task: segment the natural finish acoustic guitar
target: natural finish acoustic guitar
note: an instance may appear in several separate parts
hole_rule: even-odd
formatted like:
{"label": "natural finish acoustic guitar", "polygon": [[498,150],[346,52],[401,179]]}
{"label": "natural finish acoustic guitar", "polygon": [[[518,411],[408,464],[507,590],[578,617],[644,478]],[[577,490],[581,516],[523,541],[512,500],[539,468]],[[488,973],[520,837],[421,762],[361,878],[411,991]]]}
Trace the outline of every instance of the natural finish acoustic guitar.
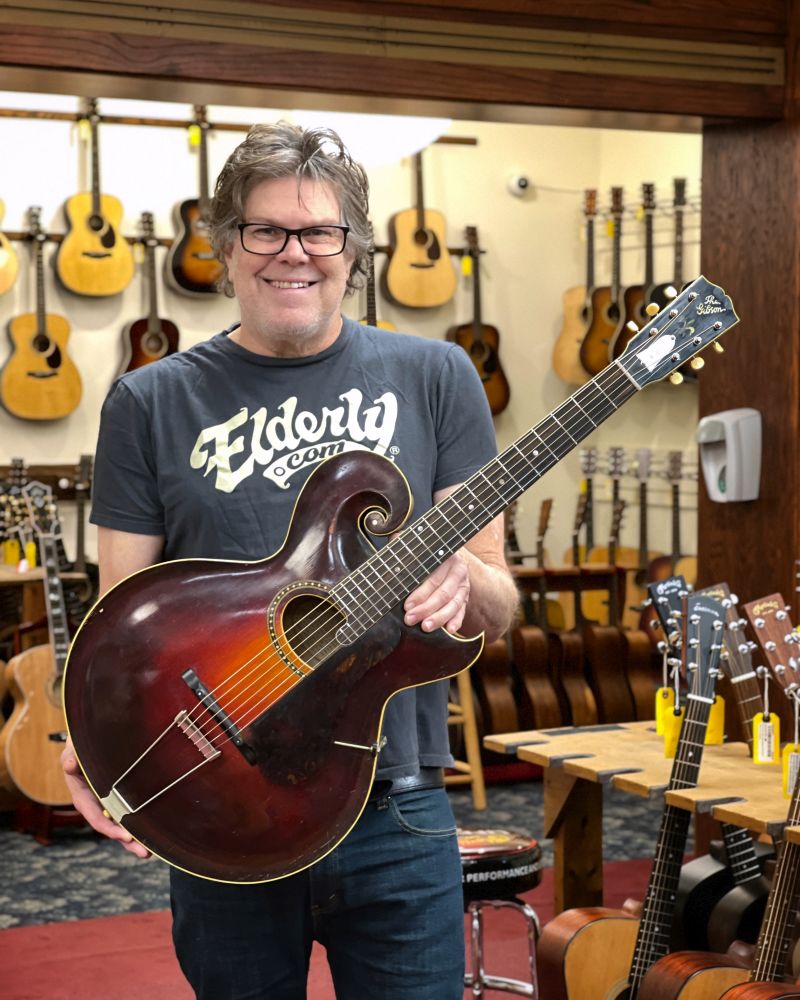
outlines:
{"label": "natural finish acoustic guitar", "polygon": [[482,382],[493,415],[497,415],[508,406],[510,395],[509,385],[499,359],[499,332],[496,327],[483,322],[482,316],[480,274],[480,254],[477,227],[467,226],[466,231],[468,254],[472,261],[473,315],[471,322],[451,327],[447,332],[447,339],[457,343],[467,352]]}
{"label": "natural finish acoustic guitar", "polygon": [[36,312],[24,314],[11,319],[7,328],[13,349],[0,374],[0,401],[13,416],[28,420],[54,420],[66,417],[78,406],[82,395],[82,383],[77,368],[66,351],[71,328],[64,317],[46,312],[43,255],[43,245],[46,238],[40,223],[40,209],[34,207],[29,210],[29,236],[32,242],[33,262],[36,279]]}
{"label": "natural finish acoustic guitar", "polygon": [[124,210],[121,203],[115,196],[101,193],[99,141],[98,136],[99,117],[96,99],[88,101],[86,116],[90,124],[91,144],[91,191],[79,193],[69,198],[64,208],[68,231],[56,254],[56,273],[63,286],[73,293],[93,297],[111,296],[122,292],[131,282],[134,272],[134,262],[131,246],[119,233]]}
{"label": "natural finish acoustic guitar", "polygon": [[166,256],[164,272],[166,282],[173,290],[189,296],[202,297],[219,292],[217,284],[223,273],[224,267],[214,254],[209,237],[208,223],[210,211],[207,135],[209,129],[206,108],[200,105],[195,105],[195,125],[199,135],[197,148],[199,179],[199,197],[189,198],[176,205],[173,211],[175,238]]}
{"label": "natural finish acoustic guitar", "polygon": [[591,375],[595,375],[606,366],[611,358],[611,347],[624,319],[621,279],[621,250],[623,203],[623,188],[611,187],[612,261],[611,284],[594,288],[591,295],[591,322],[580,347],[580,361],[584,369]]}
{"label": "natural finish acoustic guitar", "polygon": [[590,376],[581,363],[580,358],[581,346],[591,323],[591,298],[595,283],[595,219],[597,212],[597,189],[587,189],[584,194],[584,205],[586,252],[586,281],[584,286],[575,286],[565,291],[562,297],[563,319],[561,330],[553,348],[552,361],[554,371],[566,384],[583,385]]}
{"label": "natural finish acoustic guitar", "polygon": [[128,576],[100,599],[81,625],[70,651],[63,685],[69,730],[81,768],[109,814],[163,859],[199,875],[230,882],[268,881],[303,870],[333,850],[355,824],[367,801],[382,744],[382,719],[387,700],[402,689],[455,675],[479,656],[482,638],[460,638],[440,629],[430,634],[404,623],[402,601],[445,560],[492,521],[639,389],[664,377],[738,320],[727,295],[701,277],[672,305],[676,315],[656,317],[631,344],[627,353],[406,528],[410,499],[407,481],[394,463],[372,452],[348,452],[323,462],[302,487],[281,550],[257,562],[180,558]]}
{"label": "natural finish acoustic guitar", "polygon": [[69,643],[66,613],[59,575],[55,541],[56,517],[51,490],[41,483],[31,482],[21,488],[38,537],[41,563],[45,573],[44,585],[50,643],[30,648],[12,658],[6,667],[9,686],[15,700],[12,714],[0,733],[0,781],[5,787],[17,790],[33,801],[50,806],[68,805],[71,801],[60,763],[60,757],[66,737],[66,726],[62,700],[62,681]]}
{"label": "natural finish acoustic guitar", "polygon": [[[0,294],[4,293],[10,289],[16,280],[18,269],[18,258],[6,236],[0,231]],[[4,202],[0,198],[0,222],[4,216],[5,208]]]}
{"label": "natural finish acoustic guitar", "polygon": [[143,212],[141,218],[142,241],[144,249],[144,274],[147,291],[148,313],[146,317],[135,320],[127,324],[123,332],[123,342],[125,353],[123,372],[131,371],[178,351],[179,333],[177,326],[171,321],[159,316],[156,275],[155,256],[158,243],[154,233],[154,224],[152,212]]}
{"label": "natural finish acoustic guitar", "polygon": [[388,262],[382,276],[384,294],[396,304],[413,308],[424,308],[440,306],[453,299],[457,285],[457,275],[448,249],[444,216],[439,212],[425,207],[423,183],[422,152],[413,156],[416,188],[416,203],[414,208],[404,210],[393,215],[388,223],[391,251]]}

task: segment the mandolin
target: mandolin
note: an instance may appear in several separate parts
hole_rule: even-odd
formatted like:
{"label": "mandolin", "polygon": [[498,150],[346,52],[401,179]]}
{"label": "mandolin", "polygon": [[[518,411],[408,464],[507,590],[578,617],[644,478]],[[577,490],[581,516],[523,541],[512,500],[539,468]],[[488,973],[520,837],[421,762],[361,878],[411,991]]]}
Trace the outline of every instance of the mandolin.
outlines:
{"label": "mandolin", "polygon": [[[650,876],[640,920],[624,912],[601,907],[566,910],[545,926],[537,946],[541,996],[556,1000],[637,1000],[647,970],[668,951],[674,900],[691,814],[671,805],[664,805]],[[683,663],[691,682],[668,788],[685,788],[697,785],[705,732],[718,669],[723,621],[722,607],[712,598],[693,596],[686,598],[681,647]]]}
{"label": "mandolin", "polygon": [[45,573],[44,589],[50,639],[50,645],[35,646],[13,657],[7,665],[7,679],[15,701],[12,714],[0,733],[0,782],[4,787],[17,790],[33,801],[50,806],[68,805],[72,800],[59,762],[66,736],[61,687],[69,642],[66,614],[58,571],[55,537],[56,516],[50,488],[31,481],[22,488],[29,514],[37,534],[40,552],[40,561]]}
{"label": "mandolin", "polygon": [[[6,236],[0,231],[0,294],[4,293],[12,287],[16,279],[18,271],[18,258]],[[4,202],[0,198],[0,222],[4,216],[5,208]]]}
{"label": "mandolin", "polygon": [[477,227],[467,226],[466,233],[469,256],[472,260],[473,316],[471,322],[451,327],[446,334],[447,340],[457,342],[468,354],[482,382],[493,415],[497,415],[508,406],[510,394],[509,385],[499,359],[499,332],[496,327],[483,323],[482,316],[480,280],[480,255],[483,251],[479,249]]}
{"label": "mandolin", "polygon": [[366,281],[366,316],[359,322],[363,324],[395,332],[397,328],[389,321],[378,320],[376,299],[374,261],[375,253],[373,227],[371,222],[369,223],[370,241],[368,255]]}
{"label": "mandolin", "polygon": [[149,212],[143,212],[141,216],[142,243],[144,248],[144,269],[147,292],[148,316],[130,322],[125,327],[123,333],[123,343],[125,350],[125,360],[122,373],[131,371],[178,351],[179,330],[173,322],[158,315],[158,309],[155,255],[158,242],[154,233],[153,215]]}
{"label": "mandolin", "polygon": [[29,229],[36,280],[36,312],[24,314],[11,319],[8,326],[8,334],[12,344],[12,352],[0,373],[0,401],[13,416],[28,420],[54,420],[66,417],[78,406],[82,393],[82,383],[77,368],[67,352],[70,329],[65,317],[46,312],[43,255],[43,245],[46,238],[40,223],[40,208],[32,207],[29,211]]}
{"label": "mandolin", "polygon": [[407,480],[393,462],[373,452],[345,452],[318,465],[301,490],[281,549],[254,563],[195,558],[162,563],[129,576],[101,597],[80,627],[70,651],[63,685],[70,737],[87,780],[110,815],[151,851],[174,865],[204,877],[233,882],[269,881],[304,869],[330,852],[347,834],[365,807],[381,747],[381,724],[385,704],[398,690],[456,675],[478,657],[483,639],[458,637],[441,630],[428,634],[403,622],[402,602],[433,570],[489,523],[640,389],[660,379],[738,321],[724,290],[700,277],[671,305],[676,314],[655,317],[658,333],[645,326],[626,353],[405,529],[410,503]]}
{"label": "mandolin", "polygon": [[611,285],[595,287],[591,295],[591,321],[580,348],[580,362],[589,375],[595,375],[607,365],[611,357],[611,346],[623,321],[623,309],[621,285],[621,247],[623,204],[623,188],[611,187],[612,263]]}
{"label": "mandolin", "polygon": [[591,296],[595,283],[595,254],[594,227],[597,210],[597,189],[587,189],[584,193],[584,207],[586,246],[586,281],[584,286],[573,286],[562,295],[563,311],[563,321],[560,333],[554,345],[552,359],[553,368],[559,378],[568,384],[583,385],[589,377],[580,360],[580,348],[590,324],[591,316]]}
{"label": "mandolin", "polygon": [[440,212],[426,208],[424,203],[422,152],[413,155],[416,189],[416,206],[394,214],[389,221],[390,255],[382,276],[384,294],[392,301],[399,305],[416,308],[441,306],[453,298],[457,285],[457,275],[447,246],[444,216]]}
{"label": "mandolin", "polygon": [[94,297],[110,296],[122,292],[132,280],[134,272],[133,254],[128,242],[118,233],[123,214],[121,202],[114,196],[101,193],[97,100],[89,99],[85,117],[90,122],[91,145],[91,191],[79,193],[69,198],[64,207],[68,231],[57,250],[55,264],[57,277],[66,289],[76,294]]}
{"label": "mandolin", "polygon": [[167,284],[175,291],[191,296],[204,296],[218,292],[217,283],[225,271],[223,265],[217,258],[211,246],[208,223],[210,211],[207,136],[209,128],[205,106],[196,105],[194,109],[195,117],[194,127],[198,136],[199,197],[187,199],[177,204],[173,210],[175,238],[167,253],[164,272]]}
{"label": "mandolin", "polygon": [[655,209],[655,186],[651,182],[642,185],[642,208],[645,230],[645,272],[643,284],[626,287],[623,295],[624,309],[624,319],[617,332],[611,347],[613,357],[619,357],[632,336],[646,321],[645,307],[649,303],[654,285],[653,256],[653,216]]}

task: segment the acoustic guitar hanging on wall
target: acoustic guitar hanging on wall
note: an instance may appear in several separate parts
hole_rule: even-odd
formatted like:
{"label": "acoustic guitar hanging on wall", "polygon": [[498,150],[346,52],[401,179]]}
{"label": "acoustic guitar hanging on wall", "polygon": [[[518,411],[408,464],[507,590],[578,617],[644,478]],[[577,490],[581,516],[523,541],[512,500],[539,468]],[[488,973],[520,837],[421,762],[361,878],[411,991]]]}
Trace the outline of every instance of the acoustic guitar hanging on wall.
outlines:
{"label": "acoustic guitar hanging on wall", "polygon": [[454,296],[457,285],[457,275],[447,247],[444,217],[440,212],[426,208],[424,204],[422,157],[421,151],[413,156],[415,172],[416,206],[394,214],[388,223],[391,251],[388,263],[383,273],[383,290],[387,297],[399,305],[415,308],[437,307],[447,302]]}
{"label": "acoustic guitar hanging on wall", "polygon": [[89,99],[85,115],[90,125],[91,147],[91,191],[76,194],[69,198],[64,207],[68,231],[58,250],[56,258],[56,274],[65,288],[76,294],[94,297],[110,296],[122,292],[134,277],[134,263],[131,247],[118,231],[123,213],[121,202],[114,196],[101,193],[98,127],[100,120],[95,99]]}
{"label": "acoustic guitar hanging on wall", "polygon": [[473,318],[471,322],[451,327],[446,334],[448,340],[458,343],[468,354],[482,381],[493,415],[497,415],[508,406],[510,393],[509,386],[499,358],[499,333],[496,327],[483,323],[482,318],[480,279],[480,254],[477,227],[469,225],[466,229],[468,252],[472,265],[473,287]]}
{"label": "acoustic guitar hanging on wall", "polygon": [[[4,293],[10,289],[16,279],[18,271],[18,261],[17,256],[6,236],[0,231],[0,294]],[[0,220],[1,222],[5,212],[4,202],[0,198]]]}
{"label": "acoustic guitar hanging on wall", "polygon": [[46,313],[44,283],[43,244],[46,238],[40,223],[40,208],[32,207],[29,211],[29,237],[32,241],[33,257],[36,279],[36,312],[23,314],[11,319],[8,326],[8,334],[14,349],[0,373],[0,401],[13,416],[30,420],[52,420],[65,417],[77,407],[82,395],[82,386],[79,372],[65,350],[71,329],[63,316]]}
{"label": "acoustic guitar hanging on wall", "polygon": [[396,328],[391,322],[377,319],[377,307],[375,285],[374,258],[375,254],[374,239],[374,230],[371,222],[369,222],[370,243],[368,254],[366,281],[366,316],[360,320],[362,324],[396,332]]}

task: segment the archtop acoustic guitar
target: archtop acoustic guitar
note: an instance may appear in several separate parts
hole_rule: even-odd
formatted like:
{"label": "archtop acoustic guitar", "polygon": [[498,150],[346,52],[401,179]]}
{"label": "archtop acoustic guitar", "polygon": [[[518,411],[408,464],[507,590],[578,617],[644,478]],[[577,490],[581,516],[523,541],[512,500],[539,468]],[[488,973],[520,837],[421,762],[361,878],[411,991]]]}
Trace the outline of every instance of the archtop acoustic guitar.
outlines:
{"label": "archtop acoustic guitar", "polygon": [[82,393],[82,383],[77,368],[66,351],[71,328],[64,317],[46,312],[43,249],[46,238],[41,226],[39,207],[29,209],[29,238],[31,242],[36,280],[36,312],[23,314],[12,319],[7,328],[13,349],[0,374],[0,401],[13,416],[28,420],[54,420],[66,417],[78,406]]}
{"label": "archtop acoustic guitar", "polygon": [[480,655],[482,637],[462,638],[441,630],[428,634],[404,624],[402,602],[430,573],[496,517],[634,394],[716,339],[739,319],[724,291],[701,277],[632,341],[627,352],[428,511],[403,528],[411,506],[407,481],[394,463],[371,452],[348,452],[322,463],[303,486],[281,550],[254,563],[187,558],[154,566],[126,578],[100,599],[81,625],[69,653],[64,688],[69,731],[82,769],[105,809],[138,840],[171,864],[205,877],[232,882],[265,882],[305,869],[330,852],[351,830],[366,804],[382,745],[381,725],[386,701],[399,690],[456,675]]}
{"label": "archtop acoustic guitar", "polygon": [[123,210],[121,202],[114,196],[101,193],[99,140],[98,133],[100,119],[95,98],[87,103],[86,116],[90,124],[91,146],[91,191],[78,193],[69,198],[64,208],[68,231],[57,251],[56,260],[56,273],[63,286],[73,293],[93,297],[109,296],[122,292],[133,278],[134,268],[132,249],[120,232]]}

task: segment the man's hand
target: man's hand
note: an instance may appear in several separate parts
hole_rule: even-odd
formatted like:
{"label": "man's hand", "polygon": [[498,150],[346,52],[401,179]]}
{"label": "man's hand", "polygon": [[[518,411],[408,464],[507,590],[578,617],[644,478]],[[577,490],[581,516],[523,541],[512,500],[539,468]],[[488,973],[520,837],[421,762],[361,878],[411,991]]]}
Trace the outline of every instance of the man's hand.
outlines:
{"label": "man's hand", "polygon": [[148,858],[151,854],[143,845],[133,839],[130,833],[107,816],[82,774],[79,767],[71,743],[67,744],[61,755],[61,763],[67,785],[76,809],[83,816],[93,829],[111,839],[121,842],[125,849],[139,858]]}
{"label": "man's hand", "polygon": [[404,619],[406,624],[411,625],[421,623],[421,628],[427,632],[443,627],[452,632],[457,632],[463,621],[470,592],[470,580],[467,557],[462,550],[453,554],[440,565],[423,584],[410,594],[404,604]]}

